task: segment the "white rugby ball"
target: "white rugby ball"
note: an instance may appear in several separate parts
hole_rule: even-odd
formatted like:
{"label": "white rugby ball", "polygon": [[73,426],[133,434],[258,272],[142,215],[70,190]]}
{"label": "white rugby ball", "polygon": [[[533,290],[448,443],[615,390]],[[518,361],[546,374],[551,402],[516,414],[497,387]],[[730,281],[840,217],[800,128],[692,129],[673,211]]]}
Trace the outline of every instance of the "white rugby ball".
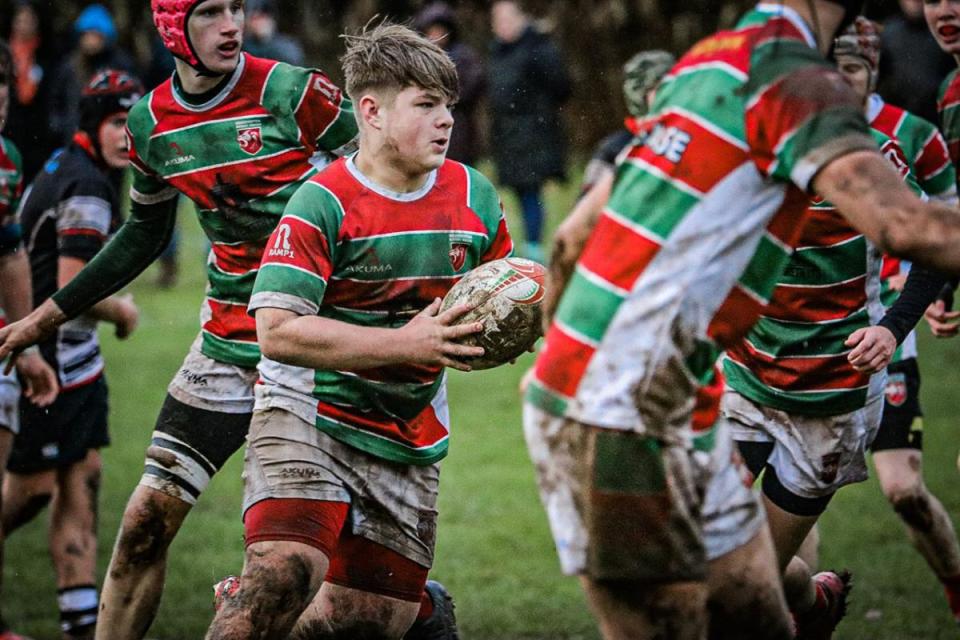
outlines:
{"label": "white rugby ball", "polygon": [[542,333],[542,317],[541,302],[544,296],[545,268],[537,262],[520,258],[506,258],[486,263],[468,272],[444,297],[440,312],[460,304],[473,305],[473,309],[458,319],[457,324],[481,321],[484,328],[480,333],[469,336],[463,340],[464,344],[480,346],[485,349],[485,355],[466,360],[474,370],[489,369],[511,361],[532,347]]}

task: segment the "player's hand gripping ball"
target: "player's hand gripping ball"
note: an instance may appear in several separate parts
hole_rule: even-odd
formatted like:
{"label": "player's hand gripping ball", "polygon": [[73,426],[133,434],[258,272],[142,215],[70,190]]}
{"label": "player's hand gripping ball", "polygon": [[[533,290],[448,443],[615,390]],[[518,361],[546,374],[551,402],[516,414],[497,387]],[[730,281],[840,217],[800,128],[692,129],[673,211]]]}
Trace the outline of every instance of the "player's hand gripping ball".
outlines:
{"label": "player's hand gripping ball", "polygon": [[506,258],[486,263],[468,272],[444,297],[440,313],[458,304],[472,305],[473,309],[458,319],[457,324],[480,321],[483,325],[483,330],[464,339],[462,343],[485,348],[485,355],[466,360],[473,370],[493,368],[511,361],[530,349],[541,335],[541,302],[544,296],[544,284],[545,268],[537,262],[520,258]]}

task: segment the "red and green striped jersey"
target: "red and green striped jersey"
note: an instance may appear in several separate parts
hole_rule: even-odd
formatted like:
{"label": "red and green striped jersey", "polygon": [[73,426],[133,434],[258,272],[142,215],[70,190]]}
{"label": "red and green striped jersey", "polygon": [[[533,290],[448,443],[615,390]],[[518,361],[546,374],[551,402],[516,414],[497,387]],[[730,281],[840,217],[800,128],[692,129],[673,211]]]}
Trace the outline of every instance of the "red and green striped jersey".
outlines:
{"label": "red and green striped jersey", "polygon": [[201,225],[213,245],[207,268],[209,286],[201,315],[204,354],[216,360],[252,368],[259,360],[255,324],[246,311],[263,249],[285,206],[298,187],[318,171],[311,161],[318,152],[340,153],[351,147],[358,132],[351,103],[320,71],[301,68],[244,54],[236,71],[218,93],[201,106],[189,103],[171,79],[160,85],[130,110],[128,125],[134,171],[131,198],[141,204],[156,204],[183,193],[195,203]]}
{"label": "red and green striped jersey", "polygon": [[656,433],[659,437],[686,438],[716,421],[722,383],[715,367],[720,348],[737,343],[769,301],[802,227],[808,199],[805,193],[816,173],[834,158],[855,150],[876,149],[856,98],[840,76],[816,51],[814,35],[795,11],[778,4],[763,4],[747,14],[734,30],[719,33],[696,44],[666,76],[657,93],[651,134],[633,144],[618,168],[613,194],[584,250],[558,308],[526,398],[541,409],[601,427]]}
{"label": "red and green striped jersey", "polygon": [[922,190],[929,198],[955,205],[957,200],[956,170],[950,157],[946,142],[934,124],[905,110],[885,102],[879,95],[874,94],[869,97],[867,105],[867,120],[870,126],[896,141],[906,158],[912,174]]}
{"label": "red and green striped jersey", "polygon": [[937,103],[940,122],[940,129],[947,144],[951,160],[956,167],[960,160],[960,77],[959,73],[960,69],[956,69],[947,76],[941,85]]}
{"label": "red and green striped jersey", "polygon": [[[828,202],[816,198],[809,206],[808,218],[795,251],[779,279],[771,301],[757,322],[740,342],[728,348],[724,363],[724,372],[728,386],[758,404],[801,415],[831,416],[855,411],[882,394],[886,373],[871,375],[856,370],[846,359],[850,349],[843,343],[856,330],[877,324],[885,313],[881,295],[881,253]],[[896,142],[880,131],[872,130],[883,152],[916,193],[923,194],[910,172],[906,156]]]}
{"label": "red and green striped jersey", "polygon": [[[469,270],[484,262],[508,256],[513,250],[498,197],[490,182],[474,169],[448,159],[416,193],[393,193],[367,179],[350,159],[338,161],[305,183],[292,198],[266,249],[249,310],[267,307],[287,309],[302,315],[318,315],[361,326],[399,327],[447,291]],[[442,368],[405,364],[355,372],[315,370],[292,366],[264,358],[260,363],[261,383],[257,406],[288,406],[291,400],[299,407],[297,413],[334,438],[387,460],[416,465],[431,464],[444,457],[448,446],[449,422]]]}
{"label": "red and green striped jersey", "polygon": [[[20,247],[21,233],[17,215],[20,200],[23,194],[23,179],[21,155],[15,145],[7,138],[0,136],[0,256],[7,255],[15,251]],[[0,327],[6,325],[6,316],[0,308]]]}

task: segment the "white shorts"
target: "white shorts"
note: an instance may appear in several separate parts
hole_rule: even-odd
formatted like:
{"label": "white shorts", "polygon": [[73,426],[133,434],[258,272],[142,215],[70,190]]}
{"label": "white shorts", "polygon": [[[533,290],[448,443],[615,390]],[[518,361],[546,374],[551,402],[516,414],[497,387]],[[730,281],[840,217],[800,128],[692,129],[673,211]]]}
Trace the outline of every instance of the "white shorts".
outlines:
{"label": "white shorts", "polygon": [[721,411],[732,427],[733,439],[737,441],[774,443],[774,447],[767,462],[775,471],[780,482],[786,489],[800,497],[814,499],[829,496],[844,485],[865,481],[868,476],[866,451],[879,429],[883,407],[883,395],[874,399],[866,407],[850,413],[825,417],[798,415],[759,405],[736,392],[728,389],[723,396]]}
{"label": "white shorts", "polygon": [[254,386],[258,378],[257,369],[250,369],[213,360],[201,352],[202,336],[198,336],[192,344],[184,361],[168,387],[168,393],[177,400],[189,406],[210,411],[240,414],[254,412]]}
{"label": "white shorts", "polygon": [[[0,428],[7,430],[15,434],[19,433],[20,428],[19,413],[19,405],[21,390],[15,370],[11,370],[10,374],[3,374],[0,369]],[[5,366],[7,362],[2,362],[0,366]]]}
{"label": "white shorts", "polygon": [[705,579],[708,562],[749,543],[763,525],[764,514],[754,491],[748,485],[748,473],[741,465],[726,427],[721,420],[704,446],[685,447],[669,444],[647,435],[588,426],[566,418],[556,417],[529,404],[524,407],[524,432],[537,475],[538,483],[564,573],[571,575],[583,574],[593,578],[657,582]]}

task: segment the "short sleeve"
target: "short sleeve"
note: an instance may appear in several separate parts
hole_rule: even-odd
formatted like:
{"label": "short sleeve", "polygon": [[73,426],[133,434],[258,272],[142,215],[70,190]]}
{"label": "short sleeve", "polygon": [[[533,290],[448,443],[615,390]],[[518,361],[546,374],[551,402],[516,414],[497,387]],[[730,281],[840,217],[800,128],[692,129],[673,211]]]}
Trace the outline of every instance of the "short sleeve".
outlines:
{"label": "short sleeve", "polygon": [[343,209],[337,197],[323,185],[311,180],[303,184],[291,198],[280,221],[266,245],[248,310],[252,314],[259,308],[269,307],[289,310],[301,315],[314,315],[319,311],[329,279],[334,270],[336,242],[343,217]]}
{"label": "short sleeve", "polygon": [[173,199],[178,195],[177,190],[164,181],[149,165],[144,155],[147,149],[146,140],[141,140],[128,125],[126,130],[132,178],[129,195],[132,201],[142,205],[153,205]]}
{"label": "short sleeve", "polygon": [[501,201],[495,189],[488,179],[479,172],[474,169],[467,167],[470,185],[469,190],[469,206],[482,220],[487,231],[487,246],[481,258],[481,262],[486,262],[510,256],[513,251],[513,242],[509,233]]}
{"label": "short sleeve", "polygon": [[859,150],[876,149],[855,94],[839,73],[827,64],[818,53],[800,40],[769,38],[763,41],[753,50],[749,78],[746,86],[747,102],[745,125],[750,153],[761,173],[775,180],[792,182],[805,191],[810,191],[812,181],[819,171],[837,157]]}
{"label": "short sleeve", "polygon": [[316,145],[317,150],[343,156],[353,152],[356,148],[358,129],[352,103],[338,87],[321,71],[296,68],[302,75],[297,80],[301,84],[299,101],[295,108],[295,117],[304,137]]}
{"label": "short sleeve", "polygon": [[77,185],[70,191],[68,196],[59,202],[56,209],[56,225],[58,252],[61,256],[72,257],[87,261],[91,260],[104,245],[110,233],[113,219],[113,198],[108,184],[102,183],[83,183]]}

